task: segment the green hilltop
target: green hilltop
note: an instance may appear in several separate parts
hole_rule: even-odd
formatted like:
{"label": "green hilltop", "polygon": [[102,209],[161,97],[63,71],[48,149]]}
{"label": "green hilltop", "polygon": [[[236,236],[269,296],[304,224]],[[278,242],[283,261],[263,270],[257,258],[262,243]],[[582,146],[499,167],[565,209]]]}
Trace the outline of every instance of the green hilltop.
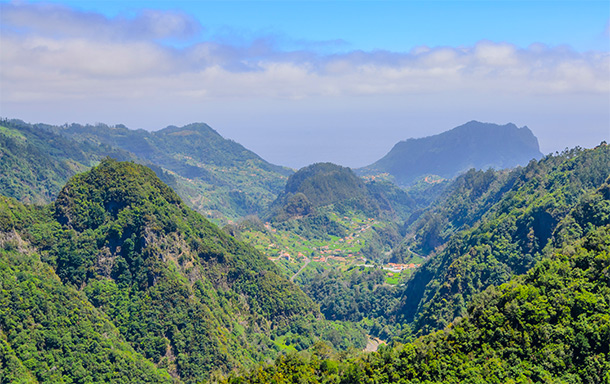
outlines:
{"label": "green hilltop", "polygon": [[334,205],[337,210],[352,210],[364,213],[371,217],[385,217],[393,219],[404,218],[416,206],[416,202],[404,191],[387,182],[366,182],[355,174],[351,169],[330,163],[317,163],[301,169],[288,178],[283,192],[276,201],[275,205],[284,204],[284,211],[290,215],[291,203],[300,201],[307,206],[301,207],[309,212],[316,208]]}
{"label": "green hilltop", "polygon": [[[11,366],[18,372],[25,370],[39,381],[61,381],[76,378],[69,366],[81,364],[92,381],[101,382],[109,378],[105,373],[118,369],[121,360],[109,361],[94,369],[89,360],[100,359],[113,342],[121,344],[126,356],[143,371],[129,372],[163,379],[169,375],[183,382],[198,382],[214,373],[247,366],[275,355],[285,349],[300,350],[312,346],[314,342],[342,332],[346,346],[362,343],[363,334],[356,329],[324,322],[315,304],[298,288],[284,277],[278,268],[259,252],[227,235],[184,204],[178,196],[146,167],[132,163],[105,160],[92,170],[71,178],[52,205],[41,207],[26,206],[3,197],[1,208],[3,239],[2,259],[6,272],[3,279],[3,301],[12,303],[0,319],[7,350],[12,350]],[[37,285],[39,298],[63,292],[80,303],[94,327],[69,326],[77,319],[64,301],[53,301],[56,308],[38,303],[40,316],[32,318],[25,328],[18,319],[28,316],[29,306],[20,305],[30,295],[23,285],[9,284],[10,275],[39,279],[40,273],[55,276],[52,285]],[[107,327],[115,337],[90,356],[88,340],[97,340]],[[56,343],[44,342],[46,337],[61,330],[67,333],[63,338],[71,338],[74,350],[63,348],[63,339]],[[66,320],[47,321],[54,313],[67,315]],[[129,374],[118,374],[111,381],[129,381]],[[107,325],[97,325],[95,316],[103,318]],[[46,292],[51,286],[61,287],[57,293]],[[55,364],[54,375],[48,375],[49,364]]]}

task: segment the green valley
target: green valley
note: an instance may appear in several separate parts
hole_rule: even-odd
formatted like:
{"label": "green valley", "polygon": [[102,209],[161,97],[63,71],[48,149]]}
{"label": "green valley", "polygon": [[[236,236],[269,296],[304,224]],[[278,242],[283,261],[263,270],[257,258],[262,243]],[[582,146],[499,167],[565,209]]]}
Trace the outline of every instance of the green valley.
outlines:
{"label": "green valley", "polygon": [[35,125],[4,119],[0,128],[0,303],[0,381],[4,382],[365,383],[539,382],[592,383],[610,381],[608,279],[610,148],[604,143],[593,149],[573,148],[511,169],[470,169],[457,176],[428,174],[405,188],[397,187],[390,172],[359,177],[352,169],[329,163],[316,163],[295,171],[269,164],[237,143],[225,139],[205,124],[170,127],[157,132],[133,131],[123,126]]}
{"label": "green valley", "polygon": [[[503,283],[489,285],[467,300],[467,309],[452,316],[447,324],[439,330],[438,323],[419,330],[425,334],[414,340],[410,337],[395,337],[394,342],[375,353],[347,356],[320,348],[307,354],[291,354],[279,357],[271,364],[263,365],[253,370],[224,377],[222,383],[397,383],[520,383],[543,382],[570,383],[604,383],[610,381],[610,307],[608,299],[610,292],[608,273],[610,266],[610,187],[608,147],[602,146],[594,150],[573,151],[560,157],[546,159],[546,164],[555,163],[549,176],[542,179],[566,190],[566,180],[592,182],[587,192],[580,191],[580,197],[557,223],[543,253],[522,273],[516,272]],[[446,314],[441,308],[455,310],[456,304],[443,300],[442,306],[429,306],[419,319],[434,320]],[[521,195],[536,206],[536,196],[531,185],[521,188]],[[476,240],[479,245],[489,247],[496,240],[489,234]],[[607,176],[598,188],[592,188],[596,174]],[[461,280],[474,272],[462,269],[453,279]],[[474,231],[469,235],[461,235],[458,240],[474,238],[484,233]],[[452,301],[457,296],[454,291],[439,291]],[[465,264],[455,263],[443,271],[449,273]],[[494,270],[481,266],[480,273]],[[451,283],[443,283],[443,289],[452,288]],[[411,281],[422,279],[415,274]],[[412,332],[407,326],[404,336]],[[540,187],[539,178],[534,186]],[[577,177],[579,171],[587,171]]]}

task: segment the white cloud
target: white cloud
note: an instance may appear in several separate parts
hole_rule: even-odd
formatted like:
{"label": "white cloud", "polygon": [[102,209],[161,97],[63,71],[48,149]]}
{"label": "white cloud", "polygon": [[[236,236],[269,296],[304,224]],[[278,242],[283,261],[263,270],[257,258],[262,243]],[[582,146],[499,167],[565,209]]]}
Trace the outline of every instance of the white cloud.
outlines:
{"label": "white cloud", "polygon": [[513,67],[519,64],[517,57],[516,47],[509,44],[496,44],[486,41],[478,43],[474,51],[474,56],[480,63],[494,68],[503,67]]}
{"label": "white cloud", "polygon": [[201,26],[189,17],[179,13],[144,10],[134,18],[109,19],[101,15],[74,11],[68,8],[52,5],[28,5],[2,4],[2,79],[4,101],[26,101],[27,96],[39,100],[49,97],[85,98],[94,101],[96,97],[117,97],[128,98],[141,94],[136,89],[145,89],[162,97],[170,89],[183,98],[243,97],[302,98],[330,95],[340,96],[454,91],[520,93],[533,94],[583,92],[608,93],[610,86],[609,56],[607,52],[579,53],[563,47],[554,48],[539,44],[522,49],[510,44],[483,41],[471,47],[419,47],[407,53],[355,51],[343,54],[323,55],[305,51],[283,52],[275,49],[272,39],[258,39],[245,46],[233,46],[212,41],[200,41],[180,49],[170,47],[157,40],[163,38],[192,36]]}
{"label": "white cloud", "polygon": [[[208,98],[230,94],[240,97],[254,97],[263,94],[273,98],[296,94],[305,97],[331,93],[337,95],[407,92],[443,92],[461,89],[483,92],[556,93],[577,92],[609,92],[610,56],[604,53],[590,54],[556,52],[553,48],[519,49],[510,45],[484,42],[468,48],[439,48],[416,53],[395,54],[362,52],[324,57],[309,54],[304,61],[293,61],[290,54],[280,52],[251,56],[249,50],[209,43],[201,43],[183,50],[172,49],[150,41],[117,42],[87,38],[54,38],[6,33],[1,36],[2,52],[2,81],[5,86],[3,96],[8,99],[21,89],[30,87],[38,89],[41,94],[56,95],[65,91],[59,79],[63,78],[66,87],[75,80],[87,83],[103,80],[95,91],[84,88],[80,97],[86,98],[124,88],[127,77],[131,86],[147,88],[152,83],[165,84],[168,77],[183,79],[183,85],[187,91],[204,91]],[[157,92],[165,92],[160,86]]]}
{"label": "white cloud", "polygon": [[89,38],[97,40],[106,39],[120,40],[147,39],[165,39],[169,38],[180,39],[191,38],[201,31],[202,27],[199,22],[190,16],[180,12],[149,10],[144,10],[133,17],[118,17],[111,19],[96,13],[76,11],[70,8],[60,5],[39,3],[33,4],[14,2],[0,4],[1,10],[1,19],[4,28],[14,28],[22,32],[26,32],[59,38],[63,37],[70,38]]}
{"label": "white cloud", "polygon": [[[176,124],[186,115],[205,120],[216,111],[211,107],[200,113],[202,106],[223,105],[228,101],[261,105],[263,100],[307,101],[302,105],[312,105],[325,99],[323,107],[372,98],[392,101],[386,104],[378,102],[375,108],[395,108],[397,117],[404,108],[404,100],[409,100],[414,111],[435,111],[447,107],[438,103],[459,101],[459,110],[471,113],[465,120],[477,119],[484,109],[499,111],[512,108],[511,103],[528,107],[542,101],[560,99],[576,111],[585,100],[604,105],[610,93],[610,52],[577,52],[565,46],[555,47],[538,44],[523,48],[506,43],[482,41],[472,46],[458,47],[417,47],[408,52],[358,51],[336,54],[325,54],[307,50],[307,43],[303,50],[281,51],[273,38],[252,39],[234,46],[225,40],[201,40],[199,32],[204,28],[190,16],[175,12],[143,11],[133,17],[108,18],[99,14],[79,12],[62,6],[1,3],[0,67],[2,116],[28,118],[14,114],[26,110],[45,110],[53,104],[52,112],[70,116],[75,105],[119,105],[123,111],[145,111],[153,119],[162,117]],[[170,45],[166,39],[192,39],[178,48]],[[553,106],[545,106],[547,114],[553,113]],[[104,116],[115,111],[106,109]],[[168,106],[162,112],[157,106]]]}

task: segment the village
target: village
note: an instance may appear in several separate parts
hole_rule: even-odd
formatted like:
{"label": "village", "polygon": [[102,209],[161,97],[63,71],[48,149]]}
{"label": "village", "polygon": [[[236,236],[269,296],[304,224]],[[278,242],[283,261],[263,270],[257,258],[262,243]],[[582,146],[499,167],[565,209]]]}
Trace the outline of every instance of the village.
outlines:
{"label": "village", "polygon": [[[367,263],[367,259],[357,254],[355,255],[350,253],[345,256],[339,256],[336,254],[323,255],[315,256],[310,259],[299,251],[296,255],[290,255],[289,251],[284,251],[278,257],[268,256],[268,259],[275,262],[282,260],[295,263],[310,262],[327,263],[334,262],[356,264],[354,265],[370,268],[380,268],[395,273],[399,273],[405,270],[415,269],[421,266],[421,264],[409,263],[389,263],[378,265]],[[341,248],[334,251],[341,251]],[[323,254],[326,251],[322,250]]]}
{"label": "village", "polygon": [[249,241],[254,240],[254,245],[266,255],[268,259],[290,269],[292,271],[297,270],[293,278],[309,263],[322,263],[340,266],[355,266],[369,268],[380,268],[386,270],[390,278],[405,271],[417,269],[422,264],[414,263],[386,263],[382,264],[374,263],[362,256],[360,251],[370,236],[373,226],[379,224],[373,219],[367,219],[360,221],[343,217],[344,222],[350,223],[350,234],[344,237],[330,237],[330,241],[324,242],[307,240],[299,236],[279,232],[268,223],[265,223],[265,228],[274,235],[275,242],[263,244],[260,237],[257,241],[250,236]]}

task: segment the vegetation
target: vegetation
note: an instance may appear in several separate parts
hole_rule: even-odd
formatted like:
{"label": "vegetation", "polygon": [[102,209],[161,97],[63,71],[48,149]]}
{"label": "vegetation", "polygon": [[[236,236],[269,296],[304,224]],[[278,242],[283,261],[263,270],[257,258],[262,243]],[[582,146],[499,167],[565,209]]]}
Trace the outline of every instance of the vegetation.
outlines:
{"label": "vegetation", "polygon": [[[340,248],[354,256],[354,260],[339,264],[310,262],[300,273],[295,280],[316,303],[327,318],[358,322],[373,335],[391,339],[401,332],[408,338],[412,334],[426,334],[442,328],[455,318],[464,314],[472,297],[489,286],[502,284],[516,275],[524,273],[550,252],[547,246],[562,219],[589,192],[600,186],[610,172],[610,153],[606,145],[592,150],[576,149],[547,157],[511,171],[469,171],[444,188],[437,201],[430,208],[414,212],[404,225],[384,224],[383,217],[370,226],[357,247],[347,248],[348,235],[356,232],[350,224],[358,215],[353,211],[345,213],[346,220],[336,213],[336,203],[321,207],[311,206],[309,215],[271,223],[269,228],[262,231],[248,230],[236,233],[269,254],[274,250],[295,257],[298,253],[308,257],[319,255],[318,249]],[[421,255],[428,256],[428,262],[407,277],[403,273],[396,278],[360,283],[370,275],[355,273],[353,267],[358,265],[360,257],[375,262],[421,263]],[[291,183],[292,189],[309,201],[305,191],[316,201],[314,185],[329,185],[329,180],[308,181],[298,171],[294,176],[300,181]],[[307,263],[305,257],[277,264],[287,268],[290,275]],[[324,163],[318,172],[327,178],[330,172],[345,172],[349,171]],[[316,179],[316,166],[304,170]],[[307,185],[308,189],[298,190],[301,184]]]}
{"label": "vegetation", "polygon": [[283,253],[288,255],[306,257],[313,256],[318,257],[331,256],[348,257],[357,256],[381,262],[386,261],[390,250],[402,240],[401,229],[397,223],[409,215],[417,203],[405,192],[386,182],[365,182],[354,174],[350,169],[329,163],[319,163],[304,168],[289,177],[284,191],[270,207],[270,212],[266,218],[268,222],[254,227],[248,224],[251,219],[226,227],[227,231],[250,242],[271,256],[278,256]]}
{"label": "vegetation", "polygon": [[181,128],[171,127],[155,132],[140,130],[131,130],[121,125],[110,127],[103,124],[82,126],[77,124],[54,126],[42,124],[33,125],[17,120],[3,120],[0,127],[0,194],[28,203],[46,204],[52,202],[69,178],[92,167],[107,156],[120,160],[131,160],[145,165],[153,169],[159,178],[174,189],[190,206],[206,216],[219,222],[238,219],[251,214],[259,214],[276,198],[291,170],[270,164],[235,142],[225,139],[205,124],[192,124]]}
{"label": "vegetation", "polygon": [[393,220],[404,219],[414,208],[416,203],[407,193],[387,182],[374,182],[366,183],[349,169],[330,163],[318,163],[303,168],[289,177],[284,190],[275,201],[271,208],[272,212],[268,219],[273,222],[284,222],[291,219],[304,217],[308,220],[322,214],[319,208],[330,207],[333,212],[340,216],[349,213],[360,213],[369,217],[389,219]]}
{"label": "vegetation", "polygon": [[[122,163],[107,159],[95,168],[70,180],[51,207],[31,208],[6,199],[1,211],[3,233],[7,236],[13,233],[23,239],[24,247],[36,247],[47,271],[52,271],[61,279],[54,282],[79,295],[75,305],[82,302],[104,314],[137,354],[184,382],[200,381],[215,372],[248,365],[276,355],[283,350],[300,350],[308,348],[318,339],[334,340],[337,347],[363,346],[364,334],[358,328],[323,321],[315,305],[304,293],[282,276],[277,267],[254,249],[233,239],[184,205],[178,196],[147,168],[133,163]],[[9,347],[18,351],[16,356],[36,377],[43,368],[29,367],[13,340],[12,329],[3,327],[3,332],[8,333]],[[18,287],[5,285],[9,298],[19,294]],[[85,355],[76,353],[72,361],[84,364]],[[18,275],[25,271],[14,269],[3,276],[3,284],[10,274]],[[23,317],[25,309],[15,308],[11,315]],[[3,260],[16,252],[13,245],[12,253],[3,253]],[[72,310],[62,307],[57,310],[67,314]],[[26,343],[30,349],[40,347]],[[123,381],[129,377],[119,375]]]}
{"label": "vegetation", "polygon": [[389,174],[397,184],[407,186],[429,175],[439,176],[443,178],[453,178],[471,168],[482,169],[494,168],[499,169],[510,168],[520,165],[526,165],[530,160],[542,158],[537,139],[527,127],[517,128],[514,124],[498,125],[473,121],[437,135],[416,139],[411,139],[397,143],[387,155],[373,164],[358,170],[358,174],[376,176],[380,174]]}
{"label": "vegetation", "polygon": [[[415,272],[406,284],[396,315],[399,322],[414,322],[413,330],[422,334],[442,328],[454,318],[463,315],[472,296],[491,285],[499,285],[510,280],[512,276],[525,273],[550,252],[554,233],[559,229],[558,225],[583,198],[603,184],[610,173],[610,148],[605,145],[591,150],[576,149],[557,155],[550,155],[538,162],[532,162],[526,167],[518,169],[507,175],[497,177],[504,182],[499,185],[487,182],[470,184],[469,190],[484,190],[483,194],[471,204],[467,202],[470,198],[468,194],[456,194],[462,198],[445,200],[435,212],[449,212],[444,231],[460,229],[428,262]],[[459,220],[467,221],[462,228],[454,224]],[[459,206],[470,206],[472,214]],[[480,214],[478,206],[489,206]],[[483,174],[482,180],[494,179]]]}
{"label": "vegetation", "polygon": [[253,214],[260,214],[275,198],[283,186],[291,170],[270,164],[236,142],[225,139],[206,124],[196,123],[180,127],[170,126],[159,131],[131,130],[121,125],[111,127],[101,124],[94,126],[73,124],[60,127],[52,127],[53,131],[76,140],[80,143],[99,143],[130,152],[147,164],[154,164],[171,173],[176,179],[175,189],[189,205],[207,217],[220,221],[233,220]]}
{"label": "vegetation", "polygon": [[[202,124],[167,128],[158,132],[132,131],[123,126],[34,126],[6,119],[0,126],[0,193],[22,200],[0,197],[0,382],[76,382],[367,383],[542,382],[589,383],[610,382],[610,279],[610,147],[603,145],[589,151],[578,148],[553,155],[512,170],[469,170],[453,181],[429,175],[406,192],[389,183],[390,174],[360,179],[350,169],[323,162],[295,172],[271,165]],[[173,189],[210,217],[246,218],[229,224],[221,230],[188,207]],[[150,166],[104,158],[106,152]],[[476,123],[461,128],[466,131],[482,128]]]}
{"label": "vegetation", "polygon": [[38,254],[20,250],[24,243],[14,232],[11,237],[4,237],[4,245],[0,252],[0,279],[2,286],[0,293],[0,326],[2,331],[0,345],[2,351],[0,361],[0,382],[38,382],[55,383],[72,382],[121,383],[144,382],[173,382],[166,371],[158,369],[130,346],[106,316],[91,305],[83,294],[72,288],[61,283],[58,277],[48,266],[41,262]]}
{"label": "vegetation", "polygon": [[326,268],[320,267],[316,268],[310,268],[303,272],[297,281],[312,300],[320,305],[320,310],[327,319],[359,323],[370,335],[386,340],[396,337],[401,334],[402,325],[391,321],[392,310],[396,307],[400,298],[400,291],[397,285],[405,277],[398,277],[394,284],[388,283],[388,272],[380,268],[373,268],[361,266],[352,266],[346,269],[331,266]]}
{"label": "vegetation", "polygon": [[[304,168],[289,177],[284,191],[273,204],[269,223],[252,225],[256,220],[250,219],[233,226],[226,227],[227,231],[248,242],[275,259],[297,283],[320,307],[327,319],[357,323],[371,334],[386,338],[400,333],[400,325],[390,324],[386,315],[397,306],[399,295],[396,286],[407,273],[389,273],[381,269],[380,265],[387,262],[392,248],[400,243],[404,234],[394,221],[407,216],[416,204],[407,193],[386,182],[377,181],[365,182],[354,174],[350,169],[329,163],[319,163]],[[369,263],[379,264],[379,268]]]}
{"label": "vegetation", "polygon": [[51,203],[69,178],[79,172],[84,171],[107,156],[125,160],[131,158],[126,152],[106,146],[95,145],[88,143],[80,144],[56,134],[15,120],[9,121],[5,120],[0,123],[0,194],[6,196],[15,198],[27,203],[44,204]]}
{"label": "vegetation", "polygon": [[[595,383],[610,382],[610,281],[608,274],[610,262],[610,187],[606,182],[598,191],[588,194],[561,222],[561,230],[554,239],[555,249],[550,257],[542,259],[530,271],[498,286],[491,286],[473,299],[463,317],[457,318],[444,329],[405,344],[396,343],[392,346],[382,347],[379,352],[351,357],[333,353],[321,346],[312,353],[277,357],[275,362],[241,374],[234,374],[220,381],[227,383],[416,383],[519,383],[542,382],[567,383]],[[586,229],[580,225],[586,222]]]}

